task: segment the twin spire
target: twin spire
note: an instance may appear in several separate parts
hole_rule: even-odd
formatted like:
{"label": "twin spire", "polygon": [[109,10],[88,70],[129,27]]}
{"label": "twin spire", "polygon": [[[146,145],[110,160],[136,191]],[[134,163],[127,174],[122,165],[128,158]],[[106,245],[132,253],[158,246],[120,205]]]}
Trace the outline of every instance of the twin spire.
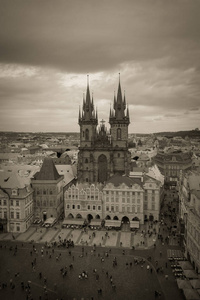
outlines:
{"label": "twin spire", "polygon": [[[115,93],[114,94],[114,98],[113,109],[110,108],[110,112],[109,123],[115,123],[118,121],[122,121],[128,124],[130,123],[129,118],[129,110],[126,103],[125,92],[124,93],[124,97],[122,98],[121,86],[120,81],[120,73],[119,76],[119,82],[118,86],[117,99]],[[79,125],[83,122],[89,122],[89,121],[97,125],[98,123],[98,119],[97,108],[95,112],[94,106],[93,95],[92,93],[92,99],[90,95],[89,82],[89,75],[87,75],[87,83],[86,98],[84,94],[83,97],[83,101],[82,114],[79,106]]]}

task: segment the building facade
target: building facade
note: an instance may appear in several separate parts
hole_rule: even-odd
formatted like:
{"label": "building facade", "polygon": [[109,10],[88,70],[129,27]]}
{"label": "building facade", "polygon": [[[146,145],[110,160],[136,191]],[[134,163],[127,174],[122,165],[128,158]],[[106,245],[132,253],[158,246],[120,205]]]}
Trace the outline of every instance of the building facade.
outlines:
{"label": "building facade", "polygon": [[113,174],[117,173],[129,175],[131,156],[128,150],[128,126],[130,122],[129,117],[129,112],[126,103],[125,97],[122,99],[121,87],[119,82],[117,97],[114,97],[114,102],[113,109],[110,109],[110,115],[109,119],[110,127],[110,132],[108,132],[102,119],[100,128],[97,128],[98,120],[97,112],[94,108],[93,97],[91,100],[89,86],[87,85],[86,97],[83,101],[83,108],[81,113],[79,110],[80,140],[80,144],[78,158],[78,182],[81,183],[88,182],[89,184],[94,183],[105,183]]}
{"label": "building facade", "polygon": [[157,180],[146,175],[144,175],[139,178],[132,178],[127,176],[123,176],[115,174],[104,184],[87,184],[89,183],[73,185],[64,193],[65,219],[74,218],[82,218],[88,221],[92,219],[114,220],[118,220],[122,222],[130,223],[132,221],[137,221],[141,224],[144,224],[144,220],[159,221],[160,203],[160,193],[162,184]]}
{"label": "building facade", "polygon": [[189,170],[192,166],[192,158],[191,153],[187,152],[175,151],[177,152],[168,153],[160,152],[155,156],[153,160],[160,170],[161,172],[165,177],[165,184],[170,188],[175,188],[179,179],[180,171],[185,171]]}
{"label": "building facade", "polygon": [[72,218],[76,218],[85,219],[90,221],[92,219],[103,219],[103,198],[102,185],[98,184],[97,185],[91,184],[92,185],[86,184],[76,184],[78,185],[73,185],[65,192],[64,197],[65,217],[68,219]]}
{"label": "building facade", "polygon": [[8,178],[8,174],[4,173],[3,176],[7,176],[3,178],[1,177],[0,202],[0,231],[7,232],[20,233],[24,232],[29,228],[33,221],[34,216],[33,203],[33,190],[29,184],[25,184],[22,178],[18,175],[13,173]]}
{"label": "building facade", "polygon": [[49,218],[52,217],[57,219],[63,215],[64,213],[63,190],[63,181],[64,177],[63,175],[59,175],[57,170],[52,159],[53,158],[45,158],[42,166],[39,172],[36,173],[31,181],[32,186],[34,190],[34,211],[35,217],[44,221]]}
{"label": "building facade", "polygon": [[182,236],[181,242],[185,252],[185,255],[192,263],[197,272],[200,273],[200,175],[198,171],[191,171],[181,174],[180,178],[179,187],[179,218],[181,226],[181,238]]}

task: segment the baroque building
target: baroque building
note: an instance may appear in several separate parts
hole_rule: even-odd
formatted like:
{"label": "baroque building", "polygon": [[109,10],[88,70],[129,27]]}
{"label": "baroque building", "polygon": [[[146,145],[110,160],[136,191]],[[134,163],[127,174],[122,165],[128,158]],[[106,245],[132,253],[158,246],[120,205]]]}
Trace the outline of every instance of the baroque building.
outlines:
{"label": "baroque building", "polygon": [[130,122],[129,115],[129,111],[126,104],[125,96],[122,97],[120,81],[119,82],[117,95],[117,99],[114,95],[114,100],[113,109],[110,109],[109,123],[110,125],[110,132],[108,132],[102,119],[99,129],[98,127],[97,129],[98,121],[97,109],[95,112],[93,99],[90,95],[89,84],[87,84],[86,99],[83,99],[83,103],[82,112],[79,110],[80,140],[80,144],[78,158],[78,182],[83,183],[85,182],[90,184],[95,183],[104,183],[115,173],[129,175],[130,167],[131,155],[128,149],[128,127]]}

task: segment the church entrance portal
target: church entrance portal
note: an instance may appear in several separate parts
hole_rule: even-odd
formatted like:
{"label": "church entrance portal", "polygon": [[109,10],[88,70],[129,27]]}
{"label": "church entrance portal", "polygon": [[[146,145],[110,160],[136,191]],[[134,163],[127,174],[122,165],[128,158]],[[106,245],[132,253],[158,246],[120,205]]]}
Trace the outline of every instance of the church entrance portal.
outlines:
{"label": "church entrance portal", "polygon": [[98,182],[104,183],[107,179],[107,160],[106,156],[102,154],[102,155],[99,156],[98,161]]}

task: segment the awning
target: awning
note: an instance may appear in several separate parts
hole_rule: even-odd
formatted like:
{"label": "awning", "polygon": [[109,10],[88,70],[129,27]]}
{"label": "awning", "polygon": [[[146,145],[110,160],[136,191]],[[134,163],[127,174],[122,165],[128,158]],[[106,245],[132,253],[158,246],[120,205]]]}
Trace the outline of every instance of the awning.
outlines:
{"label": "awning", "polygon": [[200,289],[200,279],[193,279],[191,280],[190,281],[190,282],[193,288],[198,289]]}
{"label": "awning", "polygon": [[193,270],[184,270],[184,272],[183,270],[184,274],[187,278],[198,279],[198,277],[197,273]]}
{"label": "awning", "polygon": [[106,220],[105,225],[107,227],[121,227],[121,221],[117,220]]}
{"label": "awning", "polygon": [[62,224],[63,225],[83,225],[84,223],[84,219],[65,219]]}
{"label": "awning", "polygon": [[177,279],[177,284],[179,289],[185,289],[190,288],[191,290],[192,287],[189,281],[190,280],[187,280]]}
{"label": "awning", "polygon": [[52,218],[47,218],[49,219],[45,220],[44,224],[50,224],[50,225],[54,223],[56,219],[57,218],[50,217]]}
{"label": "awning", "polygon": [[100,219],[92,219],[89,225],[92,226],[101,226],[102,220]]}
{"label": "awning", "polygon": [[185,297],[186,300],[200,300],[200,297],[197,291],[193,289],[183,289],[183,290]]}
{"label": "awning", "polygon": [[179,261],[178,265],[179,264],[183,270],[193,270],[193,267],[189,261]]}
{"label": "awning", "polygon": [[139,221],[130,221],[130,228],[139,228]]}

